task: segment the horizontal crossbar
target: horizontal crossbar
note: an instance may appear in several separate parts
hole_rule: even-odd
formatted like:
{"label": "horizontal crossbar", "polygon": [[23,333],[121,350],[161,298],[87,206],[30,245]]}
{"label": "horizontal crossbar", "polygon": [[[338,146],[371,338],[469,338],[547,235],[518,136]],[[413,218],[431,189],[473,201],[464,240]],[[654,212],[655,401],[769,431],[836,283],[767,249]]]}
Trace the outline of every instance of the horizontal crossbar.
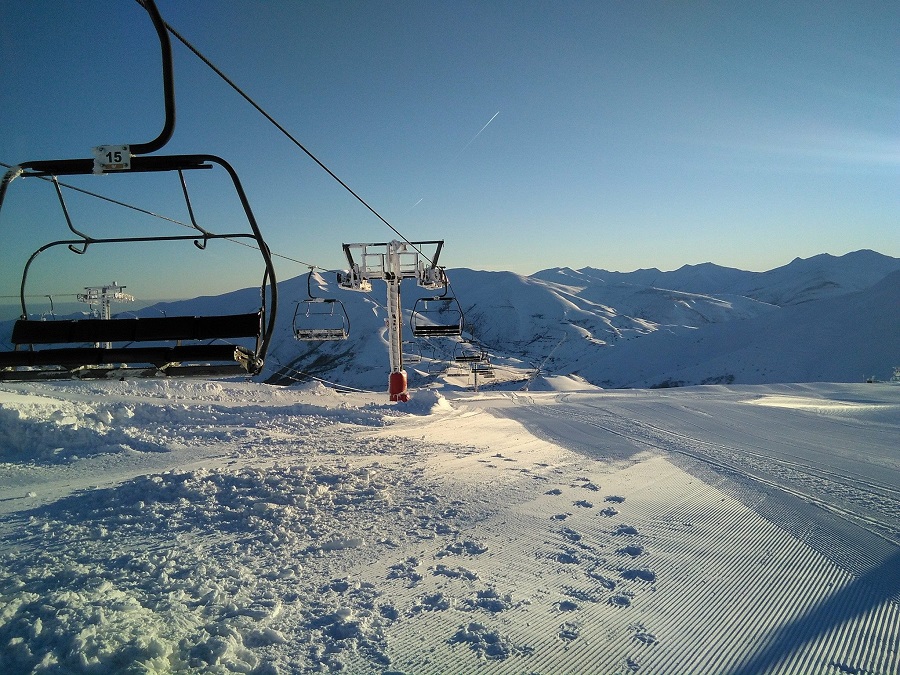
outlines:
{"label": "horizontal crossbar", "polygon": [[34,351],[26,350],[0,352],[0,367],[23,367],[56,366],[67,368],[113,364],[147,364],[161,368],[170,363],[193,362],[229,362],[251,360],[255,358],[252,351],[242,347],[224,344],[211,344],[209,345],[185,345],[166,347],[98,348],[74,348],[52,349]]}

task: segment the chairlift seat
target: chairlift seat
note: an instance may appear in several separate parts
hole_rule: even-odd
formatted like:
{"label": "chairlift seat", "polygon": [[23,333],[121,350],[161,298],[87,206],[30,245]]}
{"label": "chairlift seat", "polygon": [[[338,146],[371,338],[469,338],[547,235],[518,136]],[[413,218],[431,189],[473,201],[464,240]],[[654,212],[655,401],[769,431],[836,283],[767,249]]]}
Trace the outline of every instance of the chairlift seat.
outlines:
{"label": "chairlift seat", "polygon": [[410,319],[411,333],[416,337],[449,337],[462,335],[463,324],[464,320],[462,310],[457,300],[451,296],[439,296],[418,298],[413,308]]}
{"label": "chairlift seat", "polygon": [[435,336],[444,337],[461,335],[461,327],[457,324],[444,325],[438,324],[423,324],[419,323],[412,326],[412,332],[415,337],[430,337]]}
{"label": "chairlift seat", "polygon": [[[261,364],[253,350],[238,345],[217,343],[182,345],[180,341],[198,341],[231,338],[259,338],[262,331],[262,311],[254,313],[231,315],[134,318],[105,320],[97,319],[42,321],[20,319],[14,325],[12,339],[17,351],[0,353],[0,368],[55,366],[65,369],[120,363],[131,364],[149,364],[161,369],[170,364],[186,362],[238,362],[248,371],[257,371]],[[67,347],[36,350],[19,348],[25,345],[75,344],[81,343],[167,342],[179,342],[168,346]]]}
{"label": "chairlift seat", "polygon": [[348,339],[348,332],[343,328],[299,328],[295,330],[295,336],[298,340],[313,341],[338,341]]}
{"label": "chairlift seat", "polygon": [[201,316],[150,317],[141,318],[56,320],[48,321],[21,319],[14,324],[12,339],[14,345],[90,343],[107,342],[142,342],[184,340],[207,340],[224,338],[256,337],[261,333],[262,312],[244,314]]}
{"label": "chairlift seat", "polygon": [[25,350],[0,353],[0,367],[26,367],[59,366],[65,369],[112,364],[148,364],[161,369],[170,364],[186,362],[209,362],[249,360],[253,358],[253,351],[246,348],[229,344],[208,344],[204,345],[184,345],[153,347],[124,347],[114,348],[80,347],[33,351]]}
{"label": "chairlift seat", "polygon": [[310,282],[312,270],[307,280],[309,298],[298,302],[293,319],[293,329],[295,338],[304,341],[335,341],[346,340],[349,336],[349,318],[342,302],[332,298],[317,298],[312,296]]}

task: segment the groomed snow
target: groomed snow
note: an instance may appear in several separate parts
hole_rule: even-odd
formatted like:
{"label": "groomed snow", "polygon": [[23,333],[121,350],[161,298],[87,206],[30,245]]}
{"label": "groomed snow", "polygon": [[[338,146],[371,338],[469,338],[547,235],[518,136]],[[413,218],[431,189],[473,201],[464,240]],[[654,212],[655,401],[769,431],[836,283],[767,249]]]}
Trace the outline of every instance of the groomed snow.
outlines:
{"label": "groomed snow", "polygon": [[900,386],[890,384],[745,386],[603,391],[569,378],[546,378],[532,392],[417,391],[408,406],[388,404],[384,394],[341,394],[321,386],[283,388],[253,382],[162,380],[0,384],[0,672],[9,673],[562,673],[897,674],[900,670]]}

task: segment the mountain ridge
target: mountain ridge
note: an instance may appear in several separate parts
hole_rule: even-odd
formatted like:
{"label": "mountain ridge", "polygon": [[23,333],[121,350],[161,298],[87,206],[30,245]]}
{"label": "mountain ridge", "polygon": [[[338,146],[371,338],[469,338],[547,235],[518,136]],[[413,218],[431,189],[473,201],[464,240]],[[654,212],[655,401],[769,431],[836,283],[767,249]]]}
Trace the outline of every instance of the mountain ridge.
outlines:
{"label": "mountain ridge", "polygon": [[[789,382],[888,379],[900,361],[900,260],[869,250],[840,256],[820,255],[794,261],[767,272],[745,272],[708,263],[683,267],[671,273],[640,269],[632,273],[610,273],[595,269],[552,268],[527,276],[505,271],[482,271],[463,268],[448,269],[452,289],[465,314],[465,338],[485,351],[520,380],[519,387],[536,374],[570,376],[606,388],[650,387],[726,383],[769,384]],[[306,274],[279,282],[279,313],[263,376],[270,383],[287,384],[313,376],[347,387],[383,389],[388,375],[384,288],[378,281],[372,294],[351,293],[339,290],[333,277],[316,279],[316,295],[340,300],[351,320],[350,339],[336,342],[302,342],[293,338],[294,311],[307,296]],[[407,371],[411,387],[426,386],[453,364],[460,342],[450,339],[413,339],[408,328],[415,299],[434,294],[408,282],[403,287]],[[221,295],[162,303],[136,312],[140,316],[216,314],[254,311],[259,301],[258,289],[248,288]],[[12,321],[0,323],[0,337],[8,350]]]}
{"label": "mountain ridge", "polygon": [[[710,262],[683,266],[671,272],[663,272],[655,268],[622,273],[587,267],[577,271],[583,274],[607,280],[621,281],[689,292],[724,293],[743,295],[771,304],[782,306],[866,288],[896,269],[900,269],[900,260],[865,248],[839,256],[823,253],[805,259],[798,257],[785,265],[762,272],[747,271],[717,265]],[[832,292],[813,293],[828,286],[822,283],[830,280]],[[545,279],[544,270],[533,275]],[[784,288],[790,282],[794,283],[794,288]]]}

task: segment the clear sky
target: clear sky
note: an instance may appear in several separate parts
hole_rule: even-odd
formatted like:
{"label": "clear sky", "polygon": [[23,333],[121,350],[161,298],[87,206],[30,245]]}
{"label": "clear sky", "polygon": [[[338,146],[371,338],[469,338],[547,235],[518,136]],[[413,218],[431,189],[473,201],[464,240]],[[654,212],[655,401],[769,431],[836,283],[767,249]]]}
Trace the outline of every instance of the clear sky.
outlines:
{"label": "clear sky", "polygon": [[[530,273],[553,266],[595,267],[624,271],[645,267],[668,269],[707,261],[741,269],[765,270],[820,253],[841,254],[866,247],[900,257],[900,2],[843,0],[726,2],[558,1],[346,1],[156,0],[167,20],[409,239],[445,239],[444,265]],[[88,156],[94,145],[150,141],[163,124],[158,48],[147,14],[132,0],[7,0],[0,4],[0,161],[12,164],[28,160]],[[173,38],[178,121],[167,151],[220,154],[237,168],[273,251],[330,269],[342,267],[341,243],[387,241],[393,233],[285,138],[182,45]],[[127,263],[120,282],[134,284],[144,268],[166,272],[156,287],[141,285],[140,294],[194,295],[258,283],[255,257],[239,263],[219,249],[179,269],[174,254],[144,251],[107,254]],[[17,232],[2,261],[4,288],[17,292],[19,270],[37,245],[68,234],[51,190],[16,184],[9,192],[22,191],[0,215],[5,240]],[[176,218],[187,219],[178,192],[108,177],[86,177],[78,185]],[[92,232],[116,232],[117,212],[72,194],[74,218]],[[70,269],[72,254],[58,253],[59,260],[35,267],[35,282],[57,292],[67,284],[84,285]],[[226,201],[210,191],[212,207],[197,217],[212,231],[226,220]],[[302,274],[304,266],[279,259],[279,279]]]}

